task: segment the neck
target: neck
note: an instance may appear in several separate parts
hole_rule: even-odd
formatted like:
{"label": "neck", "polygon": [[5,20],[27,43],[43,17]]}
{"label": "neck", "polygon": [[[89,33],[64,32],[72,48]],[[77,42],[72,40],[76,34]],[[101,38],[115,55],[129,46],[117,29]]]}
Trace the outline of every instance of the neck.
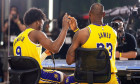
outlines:
{"label": "neck", "polygon": [[97,19],[99,18],[92,20],[91,23],[101,25],[103,25],[103,19]]}
{"label": "neck", "polygon": [[28,28],[32,28],[36,30],[37,30],[37,27],[35,25],[31,24],[32,25],[28,25]]}

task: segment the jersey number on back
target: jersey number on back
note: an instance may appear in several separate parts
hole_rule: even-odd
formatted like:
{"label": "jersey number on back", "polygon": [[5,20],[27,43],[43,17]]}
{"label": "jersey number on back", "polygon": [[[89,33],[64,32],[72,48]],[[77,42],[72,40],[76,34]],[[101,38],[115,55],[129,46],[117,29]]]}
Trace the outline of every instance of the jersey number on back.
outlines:
{"label": "jersey number on back", "polygon": [[21,56],[21,47],[19,45],[16,49],[16,54],[17,56]]}
{"label": "jersey number on back", "polygon": [[113,47],[111,43],[106,43],[106,48],[105,46],[103,43],[97,43],[97,48],[105,48],[109,51],[110,60],[112,57],[112,53]]}

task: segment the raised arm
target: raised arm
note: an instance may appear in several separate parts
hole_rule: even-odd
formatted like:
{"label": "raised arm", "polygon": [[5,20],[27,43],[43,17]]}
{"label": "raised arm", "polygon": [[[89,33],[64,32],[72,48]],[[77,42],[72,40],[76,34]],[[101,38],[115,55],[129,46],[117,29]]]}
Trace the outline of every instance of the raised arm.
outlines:
{"label": "raised arm", "polygon": [[76,32],[73,39],[72,44],[68,50],[67,52],[66,59],[67,64],[70,65],[75,62],[75,50],[80,46],[79,37],[78,39],[79,34],[79,30],[78,32]]}
{"label": "raised arm", "polygon": [[4,26],[2,28],[2,32],[6,32],[6,31],[8,28],[8,22],[5,22]]}
{"label": "raised arm", "polygon": [[19,18],[19,14],[16,19],[13,20],[18,26],[20,30],[20,31],[24,31],[26,28],[27,27],[23,24],[21,22]]}
{"label": "raised arm", "polygon": [[69,28],[68,20],[68,16],[66,13],[65,16],[63,18],[62,28],[61,32],[58,37],[55,41],[53,41],[48,38],[47,39],[47,35],[46,37],[43,32],[39,31],[35,31],[38,32],[36,36],[38,37],[36,37],[39,43],[45,48],[54,53],[58,53],[62,46],[64,42],[67,32]]}
{"label": "raised arm", "polygon": [[78,28],[76,19],[74,17],[70,17],[69,15],[70,20],[69,23],[72,30],[76,32],[73,38],[72,44],[68,50],[66,57],[66,61],[68,65],[70,65],[75,62],[75,52],[77,48],[84,44],[87,40],[89,36],[89,32],[87,28],[86,28],[79,30],[79,28]]}

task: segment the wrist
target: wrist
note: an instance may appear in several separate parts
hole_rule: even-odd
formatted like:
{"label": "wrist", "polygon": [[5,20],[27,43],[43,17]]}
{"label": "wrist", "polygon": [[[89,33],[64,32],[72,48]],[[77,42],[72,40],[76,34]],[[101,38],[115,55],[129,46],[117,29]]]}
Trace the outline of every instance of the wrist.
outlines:
{"label": "wrist", "polygon": [[80,29],[78,28],[73,31],[76,32]]}
{"label": "wrist", "polygon": [[119,53],[120,57],[122,57],[122,53],[121,52]]}
{"label": "wrist", "polygon": [[67,32],[68,30],[68,28],[63,27],[62,30]]}
{"label": "wrist", "polygon": [[19,21],[17,21],[17,24],[21,24],[21,22]]}

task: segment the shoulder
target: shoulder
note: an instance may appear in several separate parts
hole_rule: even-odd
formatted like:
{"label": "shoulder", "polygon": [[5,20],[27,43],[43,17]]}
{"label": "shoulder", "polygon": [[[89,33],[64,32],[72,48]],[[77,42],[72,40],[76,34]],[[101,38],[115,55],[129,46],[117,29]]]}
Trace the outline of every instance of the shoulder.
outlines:
{"label": "shoulder", "polygon": [[84,34],[88,33],[89,29],[90,28],[86,27],[84,28],[79,30],[80,33],[86,33]]}
{"label": "shoulder", "polygon": [[39,42],[44,36],[45,38],[45,34],[41,31],[37,30],[32,30],[34,31],[31,31],[28,35],[31,41],[33,41],[35,43]]}
{"label": "shoulder", "polygon": [[89,29],[88,28],[84,28],[82,29],[81,29],[77,32],[76,33],[79,37],[88,36],[89,34]]}
{"label": "shoulder", "polygon": [[136,40],[134,36],[128,33],[125,33],[125,35],[126,41],[127,41],[131,44],[132,43],[133,44],[137,44]]}
{"label": "shoulder", "polygon": [[37,30],[34,30],[29,33],[36,37],[43,35],[45,35],[45,33],[41,31]]}
{"label": "shoulder", "polygon": [[130,39],[135,39],[135,38],[132,34],[128,33],[125,33],[125,36]]}
{"label": "shoulder", "polygon": [[107,25],[105,26],[109,29],[107,30],[115,34],[116,37],[117,35],[116,29],[115,31],[111,26]]}
{"label": "shoulder", "polygon": [[129,33],[125,33],[126,37],[127,36],[133,37],[133,35]]}
{"label": "shoulder", "polygon": [[89,37],[90,33],[89,35],[89,29],[88,28],[85,28],[81,29],[77,32],[76,32],[74,36],[74,40],[72,41],[76,41],[80,43],[81,45],[85,43]]}

